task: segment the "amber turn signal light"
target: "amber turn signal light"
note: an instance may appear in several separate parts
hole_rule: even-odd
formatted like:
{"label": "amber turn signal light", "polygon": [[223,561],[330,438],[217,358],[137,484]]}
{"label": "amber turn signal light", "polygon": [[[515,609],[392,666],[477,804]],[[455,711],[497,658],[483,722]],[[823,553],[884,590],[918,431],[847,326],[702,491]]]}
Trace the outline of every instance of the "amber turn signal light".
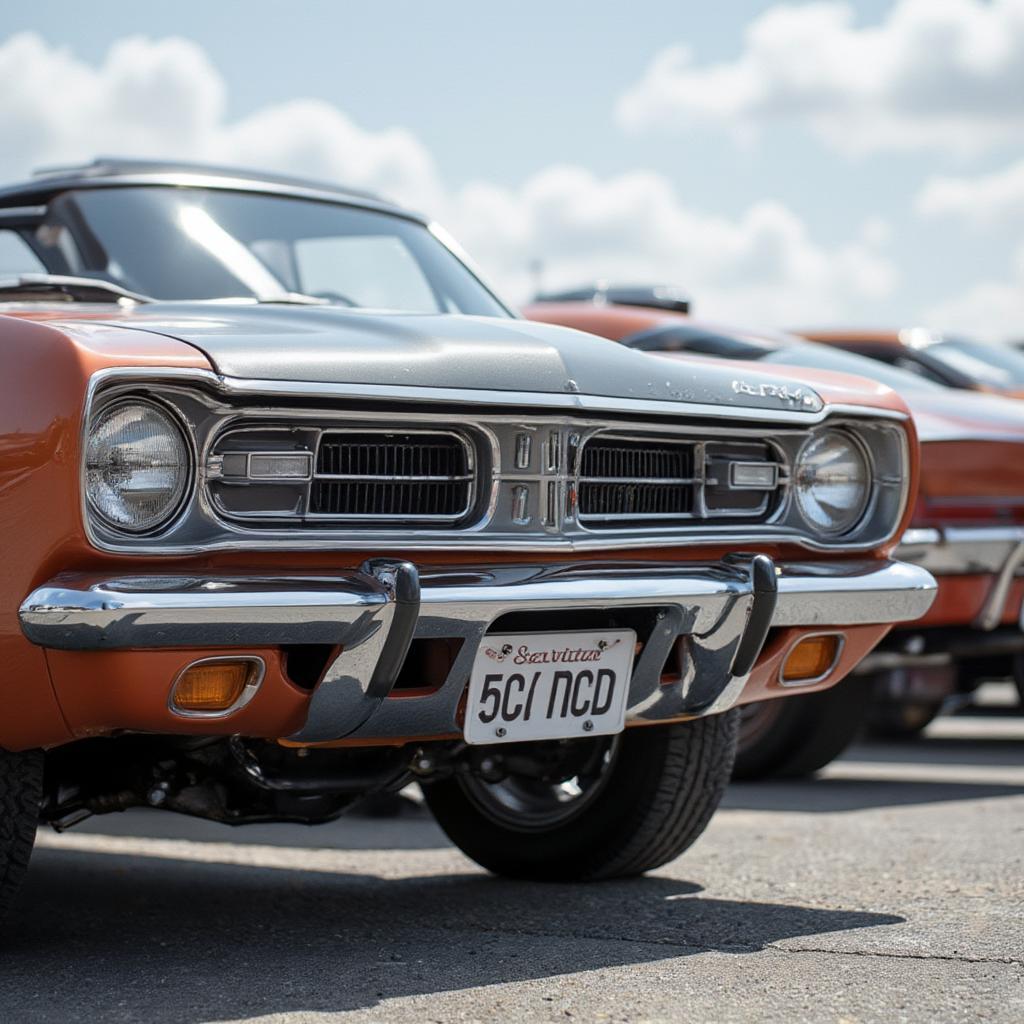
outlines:
{"label": "amber turn signal light", "polygon": [[781,674],[781,681],[785,684],[803,682],[820,678],[829,672],[835,665],[840,651],[841,639],[837,634],[824,635],[808,637],[798,642],[787,656]]}
{"label": "amber turn signal light", "polygon": [[259,658],[219,658],[194,662],[180,674],[171,691],[170,706],[173,711],[187,715],[215,715],[238,709],[255,693],[263,673],[263,663]]}

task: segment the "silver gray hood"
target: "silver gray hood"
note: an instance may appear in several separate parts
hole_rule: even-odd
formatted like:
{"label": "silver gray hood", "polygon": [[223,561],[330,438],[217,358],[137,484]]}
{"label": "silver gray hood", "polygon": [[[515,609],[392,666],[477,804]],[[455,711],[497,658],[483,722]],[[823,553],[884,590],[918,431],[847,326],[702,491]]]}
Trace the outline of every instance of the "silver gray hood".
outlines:
{"label": "silver gray hood", "polygon": [[247,380],[404,388],[411,387],[566,396],[565,406],[577,404],[571,396],[737,407],[814,415],[824,406],[814,389],[781,375],[740,366],[661,359],[579,331],[521,320],[450,315],[393,313],[312,306],[157,303],[137,307],[107,321],[112,326],[139,329],[179,339],[202,351],[220,375]]}

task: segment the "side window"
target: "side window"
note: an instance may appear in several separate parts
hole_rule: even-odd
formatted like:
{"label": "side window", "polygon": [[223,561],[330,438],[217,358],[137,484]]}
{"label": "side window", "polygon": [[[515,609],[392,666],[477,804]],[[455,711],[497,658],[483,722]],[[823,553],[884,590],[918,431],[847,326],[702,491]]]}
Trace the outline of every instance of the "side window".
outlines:
{"label": "side window", "polygon": [[941,375],[913,358],[901,357],[894,361],[894,365],[902,370],[912,373],[924,379],[941,384],[949,384]]}
{"label": "side window", "polygon": [[361,307],[430,312],[438,312],[438,301],[415,258],[399,238],[388,234],[302,239],[294,243],[300,290],[305,293],[349,302]]}
{"label": "side window", "polygon": [[0,229],[0,276],[22,273],[45,271],[45,268],[29,247],[19,235],[10,229]]}
{"label": "side window", "polygon": [[840,346],[848,351],[889,365],[898,366],[907,358],[904,354],[904,350],[899,346],[860,345],[852,344]]}

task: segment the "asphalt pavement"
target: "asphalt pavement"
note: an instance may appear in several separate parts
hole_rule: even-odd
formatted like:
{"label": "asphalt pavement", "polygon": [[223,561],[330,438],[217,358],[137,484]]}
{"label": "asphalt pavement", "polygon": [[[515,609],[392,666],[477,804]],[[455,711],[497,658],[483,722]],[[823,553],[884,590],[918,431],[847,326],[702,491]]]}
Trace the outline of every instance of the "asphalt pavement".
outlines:
{"label": "asphalt pavement", "polygon": [[857,746],[816,781],[734,786],[705,836],[683,858],[643,879],[587,886],[537,885],[493,880],[454,850],[416,803],[394,819],[351,818],[320,827],[264,826],[237,830],[146,810],[97,818],[64,835],[41,832],[28,887],[0,955],[0,1022],[367,1022],[778,1021],[783,1022],[1024,1021],[1024,718],[994,706],[983,714],[942,719],[917,743]]}

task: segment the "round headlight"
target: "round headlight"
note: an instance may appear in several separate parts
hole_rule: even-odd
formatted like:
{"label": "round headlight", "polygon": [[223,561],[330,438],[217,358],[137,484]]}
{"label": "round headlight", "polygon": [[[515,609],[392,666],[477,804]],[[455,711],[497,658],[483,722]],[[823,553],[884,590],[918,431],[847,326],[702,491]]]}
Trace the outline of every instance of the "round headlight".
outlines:
{"label": "round headlight", "polygon": [[86,446],[86,493],[90,506],[110,527],[135,533],[152,531],[167,522],[178,511],[186,492],[190,477],[190,453],[185,437],[170,415],[148,402],[129,400],[108,407],[91,427]]}
{"label": "round headlight", "polygon": [[855,440],[840,431],[830,430],[813,437],[803,448],[796,462],[794,488],[798,506],[806,522],[817,531],[824,534],[841,534],[852,528],[864,513],[870,494],[870,470],[866,456]]}

